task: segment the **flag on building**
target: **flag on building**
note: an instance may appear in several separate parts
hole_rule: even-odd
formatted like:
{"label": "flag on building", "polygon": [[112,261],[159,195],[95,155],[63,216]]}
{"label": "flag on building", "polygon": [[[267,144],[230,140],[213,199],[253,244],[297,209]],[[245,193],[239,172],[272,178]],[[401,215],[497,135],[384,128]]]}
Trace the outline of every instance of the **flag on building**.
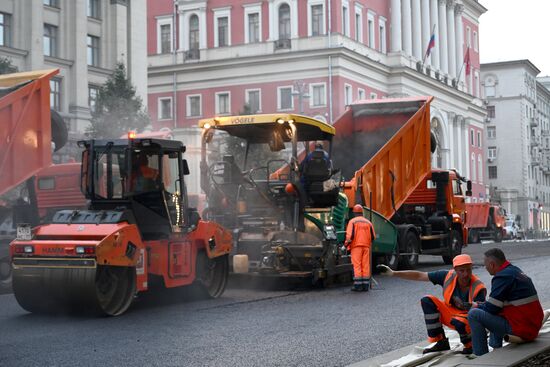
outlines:
{"label": "flag on building", "polygon": [[464,57],[465,70],[465,74],[468,75],[470,75],[471,69],[470,52],[469,54],[470,48],[468,48],[466,53]]}
{"label": "flag on building", "polygon": [[429,57],[432,49],[434,48],[435,44],[435,33],[432,33],[432,34],[429,41],[426,52],[425,57]]}

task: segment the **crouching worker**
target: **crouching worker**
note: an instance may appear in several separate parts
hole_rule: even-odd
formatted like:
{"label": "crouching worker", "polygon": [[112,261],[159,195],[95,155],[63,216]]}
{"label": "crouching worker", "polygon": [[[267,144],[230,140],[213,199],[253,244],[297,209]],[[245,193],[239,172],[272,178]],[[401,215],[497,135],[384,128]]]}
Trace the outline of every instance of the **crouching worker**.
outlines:
{"label": "crouching worker", "polygon": [[363,208],[360,204],[356,204],[353,208],[354,217],[348,223],[346,230],[346,239],[345,244],[347,248],[351,253],[351,257],[354,273],[354,283],[352,291],[368,291],[370,286],[371,270],[371,263],[370,265],[372,243],[375,238],[375,233],[374,228],[371,222],[363,216]]}
{"label": "crouching worker", "polygon": [[522,272],[522,270],[508,262],[502,250],[494,248],[485,252],[484,260],[486,269],[493,276],[491,284],[491,291],[487,301],[472,308],[467,315],[472,329],[473,347],[474,353],[479,356],[488,353],[487,336],[486,329],[490,332],[489,345],[494,348],[501,348],[504,335],[512,335],[520,338],[524,341],[531,341],[537,337],[543,322],[544,313],[534,286],[530,278]]}
{"label": "crouching worker", "polygon": [[487,291],[485,285],[472,272],[472,261],[469,255],[462,254],[456,256],[453,260],[453,269],[428,272],[412,271],[393,271],[385,265],[377,265],[382,275],[393,276],[409,280],[430,281],[435,285],[440,285],[443,289],[443,301],[432,295],[424,296],[421,300],[421,304],[424,315],[429,341],[436,344],[425,349],[422,353],[436,352],[450,350],[450,344],[444,332],[443,325],[457,331],[463,346],[462,354],[472,354],[472,343],[470,327],[468,323],[468,311],[476,302],[484,302]]}

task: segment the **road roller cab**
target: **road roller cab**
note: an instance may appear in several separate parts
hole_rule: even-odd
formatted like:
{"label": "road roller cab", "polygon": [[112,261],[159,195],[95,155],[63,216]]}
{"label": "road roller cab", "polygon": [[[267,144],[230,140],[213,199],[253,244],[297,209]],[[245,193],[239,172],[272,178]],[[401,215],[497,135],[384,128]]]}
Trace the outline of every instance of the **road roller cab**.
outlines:
{"label": "road roller cab", "polygon": [[32,229],[28,226],[18,226],[18,237],[10,246],[14,272],[13,285],[15,297],[23,308],[32,312],[70,309],[78,311],[88,309],[109,315],[120,315],[128,308],[137,292],[147,290],[151,276],[160,277],[167,288],[190,285],[194,283],[210,297],[218,297],[223,293],[227,280],[228,264],[227,255],[231,250],[231,234],[218,224],[201,221],[196,209],[188,207],[184,176],[190,172],[183,156],[185,148],[178,140],[144,139],[94,140],[78,142],[83,149],[81,182],[82,190],[89,202],[87,210],[63,210],[56,213],[50,223]]}

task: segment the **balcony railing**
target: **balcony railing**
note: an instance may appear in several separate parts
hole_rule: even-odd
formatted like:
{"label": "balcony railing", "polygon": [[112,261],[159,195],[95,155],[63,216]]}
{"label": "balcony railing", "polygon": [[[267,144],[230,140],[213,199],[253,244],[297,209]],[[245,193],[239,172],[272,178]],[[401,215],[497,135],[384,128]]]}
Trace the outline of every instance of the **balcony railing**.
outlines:
{"label": "balcony railing", "polygon": [[275,41],[275,45],[274,46],[276,50],[281,49],[291,49],[291,40],[289,39],[280,39]]}

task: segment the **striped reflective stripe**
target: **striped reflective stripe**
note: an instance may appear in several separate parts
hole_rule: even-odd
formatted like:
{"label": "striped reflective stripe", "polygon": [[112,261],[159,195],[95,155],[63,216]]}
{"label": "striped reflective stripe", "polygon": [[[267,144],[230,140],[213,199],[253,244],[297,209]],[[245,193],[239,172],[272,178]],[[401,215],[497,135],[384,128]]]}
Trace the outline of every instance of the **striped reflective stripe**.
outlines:
{"label": "striped reflective stripe", "polygon": [[450,276],[444,283],[443,288],[444,290],[450,286],[454,280],[456,276],[456,274],[453,270]]}
{"label": "striped reflective stripe", "polygon": [[502,308],[504,306],[504,302],[503,302],[491,297],[488,297],[486,301],[500,308]]}
{"label": "striped reflective stripe", "polygon": [[503,304],[505,305],[509,305],[518,306],[527,304],[539,300],[538,295],[534,295],[526,298],[516,300],[504,302]]}
{"label": "striped reflective stripe", "polygon": [[439,319],[440,315],[441,314],[437,313],[435,314],[425,314],[425,320],[430,320]]}
{"label": "striped reflective stripe", "polygon": [[442,328],[442,324],[438,322],[439,323],[431,324],[427,324],[426,326],[427,330],[431,330],[439,328]]}
{"label": "striped reflective stripe", "polygon": [[479,279],[477,280],[472,284],[471,288],[475,290],[479,285],[482,285],[481,279],[480,281]]}

